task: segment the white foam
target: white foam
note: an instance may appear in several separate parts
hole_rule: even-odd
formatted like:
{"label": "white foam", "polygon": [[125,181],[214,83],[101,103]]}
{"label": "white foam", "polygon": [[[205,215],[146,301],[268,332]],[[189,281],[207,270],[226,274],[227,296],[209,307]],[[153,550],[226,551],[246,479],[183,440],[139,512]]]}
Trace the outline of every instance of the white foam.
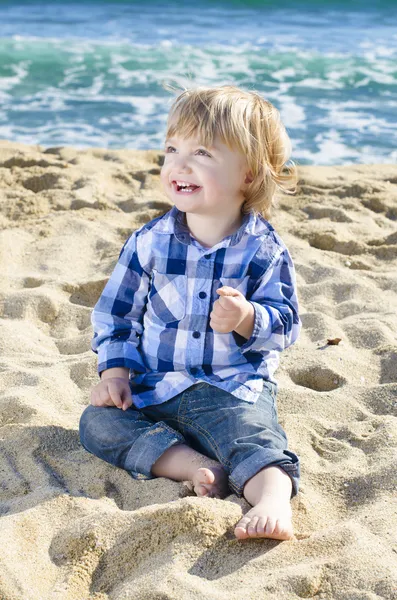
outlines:
{"label": "white foam", "polygon": [[2,75],[0,78],[0,90],[11,90],[15,86],[21,83],[25,78],[28,74],[28,66],[32,62],[28,60],[24,60],[16,64],[11,64],[9,68],[16,73],[14,76],[9,76],[9,77]]}
{"label": "white foam", "polygon": [[282,97],[280,99],[281,105],[279,110],[284,124],[287,128],[290,127],[302,129],[306,128],[306,114],[303,106],[298,105],[292,97]]}

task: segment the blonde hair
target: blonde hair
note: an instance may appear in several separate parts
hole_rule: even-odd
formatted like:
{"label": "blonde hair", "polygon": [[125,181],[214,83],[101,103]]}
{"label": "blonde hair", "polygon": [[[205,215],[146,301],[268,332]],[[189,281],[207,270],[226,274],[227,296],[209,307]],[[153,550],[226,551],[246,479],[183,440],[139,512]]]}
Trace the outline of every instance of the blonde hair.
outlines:
{"label": "blonde hair", "polygon": [[[168,114],[166,137],[180,135],[185,138],[197,136],[203,145],[209,146],[214,142],[214,138],[217,134],[223,143],[231,149],[240,151],[246,158],[247,164],[253,175],[253,180],[248,186],[244,194],[245,200],[242,206],[242,213],[260,213],[266,220],[271,216],[272,208],[277,206],[277,194],[279,190],[288,194],[295,194],[298,181],[297,166],[290,160],[290,166],[285,166],[291,155],[291,141],[281,120],[279,111],[256,91],[245,91],[233,85],[224,85],[216,87],[185,88],[174,101]],[[175,90],[171,85],[168,89]]]}

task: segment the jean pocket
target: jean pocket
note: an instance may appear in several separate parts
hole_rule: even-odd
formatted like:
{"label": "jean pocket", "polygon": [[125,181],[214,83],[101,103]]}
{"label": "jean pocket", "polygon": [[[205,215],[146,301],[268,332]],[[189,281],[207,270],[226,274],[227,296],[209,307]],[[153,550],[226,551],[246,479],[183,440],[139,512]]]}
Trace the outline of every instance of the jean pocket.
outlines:
{"label": "jean pocket", "polygon": [[278,419],[277,396],[277,386],[273,383],[267,380],[263,380],[263,390],[262,394],[264,394],[270,401],[272,405],[271,407],[273,419],[277,421]]}
{"label": "jean pocket", "polygon": [[187,276],[182,274],[162,273],[153,268],[151,285],[148,297],[148,304],[155,316],[164,323],[168,323],[180,320],[184,318],[186,314],[187,288]]}
{"label": "jean pocket", "polygon": [[264,379],[263,382],[263,387],[265,391],[265,388],[269,391],[274,401],[276,401],[277,393],[277,387],[274,383]]}

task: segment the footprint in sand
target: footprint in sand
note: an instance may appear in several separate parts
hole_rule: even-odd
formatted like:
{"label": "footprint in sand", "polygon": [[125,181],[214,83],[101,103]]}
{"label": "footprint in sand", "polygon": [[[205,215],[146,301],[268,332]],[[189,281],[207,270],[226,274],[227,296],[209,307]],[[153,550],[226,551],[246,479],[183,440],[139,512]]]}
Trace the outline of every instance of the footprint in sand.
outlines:
{"label": "footprint in sand", "polygon": [[320,392],[328,392],[341,387],[347,383],[347,381],[343,376],[328,368],[320,365],[313,365],[308,367],[297,370],[291,370],[290,375],[292,381],[297,385],[311,389]]}
{"label": "footprint in sand", "polygon": [[352,223],[353,221],[346,212],[345,210],[313,203],[306,206],[302,209],[308,215],[310,219],[320,219],[327,218],[331,220],[331,221]]}

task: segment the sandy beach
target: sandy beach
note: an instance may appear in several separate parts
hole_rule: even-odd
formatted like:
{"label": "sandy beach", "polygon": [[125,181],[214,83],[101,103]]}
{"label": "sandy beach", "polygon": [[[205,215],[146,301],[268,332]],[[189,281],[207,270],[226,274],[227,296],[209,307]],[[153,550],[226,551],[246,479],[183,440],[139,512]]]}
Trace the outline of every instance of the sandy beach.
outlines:
{"label": "sandy beach", "polygon": [[167,600],[271,600],[308,598],[340,600],[397,599],[397,167],[393,165],[299,166],[300,180],[297,196],[282,195],[270,221],[289,248],[295,264],[303,329],[299,341],[283,353],[276,377],[279,384],[278,412],[291,447],[301,458],[301,488],[292,502],[295,541],[236,540],[233,527],[250,505],[231,493],[225,500],[195,497],[184,484],[161,478],[142,482],[86,452],[79,442],[78,422],[97,380],[97,358],[90,348],[92,333],[90,314],[118,258],[123,243],[136,228],[172,208],[161,189],[159,176],[163,153],[158,150],[146,151],[39,147],[0,140],[0,382],[1,469],[0,600]]}

